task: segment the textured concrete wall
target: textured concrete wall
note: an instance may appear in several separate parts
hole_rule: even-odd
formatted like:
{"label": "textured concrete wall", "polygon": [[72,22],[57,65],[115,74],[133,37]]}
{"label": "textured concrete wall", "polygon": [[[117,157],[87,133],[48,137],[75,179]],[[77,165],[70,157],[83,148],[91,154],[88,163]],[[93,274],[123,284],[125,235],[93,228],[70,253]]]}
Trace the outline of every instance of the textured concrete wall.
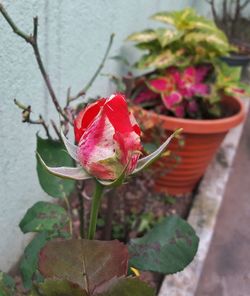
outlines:
{"label": "textured concrete wall", "polygon": [[[124,46],[124,39],[128,34],[153,24],[146,19],[153,13],[160,10],[179,9],[192,4],[191,0],[180,1],[164,0],[93,0],[89,1],[75,0],[36,0],[22,1],[2,0],[9,13],[20,27],[28,33],[32,28],[32,17],[38,14],[40,23],[39,28],[39,42],[43,58],[57,93],[62,103],[65,98],[67,88],[72,85],[72,92],[77,91],[87,82],[99,64],[108,42],[111,33],[115,31],[116,37],[112,51],[112,55],[124,52],[133,60],[134,50],[129,49],[128,45]],[[38,70],[31,48],[22,40],[13,34],[4,19],[0,15],[0,140],[0,236],[0,269],[6,271],[16,262],[30,237],[21,233],[18,227],[18,223],[25,212],[34,202],[48,198],[39,186],[35,168],[35,132],[39,129],[35,126],[29,126],[21,123],[20,112],[13,104],[13,97],[32,106],[35,117],[41,112],[49,118],[55,114]],[[108,95],[111,90],[107,79],[99,77],[90,93]],[[120,71],[116,63],[109,61],[104,72],[116,73]]]}
{"label": "textured concrete wall", "polygon": [[[212,19],[212,15],[211,6],[204,0],[193,0],[193,5],[198,11],[198,12],[207,17],[211,17]],[[219,12],[222,8],[222,0],[214,0],[216,11],[218,11]],[[242,11],[242,15],[249,18],[250,16],[250,5],[249,5]],[[244,0],[240,0],[241,4],[242,3],[246,2]]]}

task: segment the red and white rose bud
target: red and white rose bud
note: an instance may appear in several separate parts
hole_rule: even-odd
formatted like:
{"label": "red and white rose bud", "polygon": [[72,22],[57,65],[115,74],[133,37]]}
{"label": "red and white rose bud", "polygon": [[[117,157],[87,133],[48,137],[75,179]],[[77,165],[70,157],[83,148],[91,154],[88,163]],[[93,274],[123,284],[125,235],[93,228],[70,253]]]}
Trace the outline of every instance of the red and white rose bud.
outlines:
{"label": "red and white rose bud", "polygon": [[126,175],[131,173],[136,167],[140,154],[141,147],[140,138],[140,129],[133,115],[128,111],[128,107],[124,96],[120,94],[116,94],[107,99],[103,98],[92,104],[80,112],[74,123],[75,137],[77,144],[77,156],[80,163],[89,174],[99,179],[106,180],[114,180],[118,178],[126,168]]}
{"label": "red and white rose bud", "polygon": [[48,167],[38,153],[38,158],[44,167],[51,173],[59,177],[77,180],[85,180],[95,177],[104,186],[119,186],[127,175],[134,175],[140,172],[153,163],[164,151],[170,142],[180,131],[179,129],[169,137],[159,148],[149,155],[140,159],[141,149],[140,135],[141,131],[133,115],[129,111],[124,95],[116,94],[107,99],[103,98],[90,105],[80,112],[74,123],[75,139],[77,145],[72,144],[61,131],[61,136],[69,155],[77,162],[77,167]]}

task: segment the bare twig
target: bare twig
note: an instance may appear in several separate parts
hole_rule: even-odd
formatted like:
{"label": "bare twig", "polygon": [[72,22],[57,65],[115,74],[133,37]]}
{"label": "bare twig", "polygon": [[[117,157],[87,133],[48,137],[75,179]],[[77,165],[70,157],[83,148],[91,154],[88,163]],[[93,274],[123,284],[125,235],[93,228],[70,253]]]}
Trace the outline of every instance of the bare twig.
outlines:
{"label": "bare twig", "polygon": [[48,139],[52,139],[51,135],[50,135],[48,126],[43,118],[41,114],[40,113],[39,118],[40,124],[44,127],[46,134],[48,138]]}
{"label": "bare twig", "polygon": [[59,130],[55,122],[51,119],[50,121],[53,128],[59,140],[63,143],[63,141]]}
{"label": "bare twig", "polygon": [[31,41],[31,36],[28,35],[19,29],[12,20],[9,16],[4,7],[3,8],[3,4],[0,3],[0,11],[10,26],[13,30],[14,32],[15,33],[25,40],[26,42],[30,43]]}
{"label": "bare twig", "polygon": [[100,64],[94,74],[84,88],[78,92],[75,96],[70,96],[70,88],[68,89],[67,96],[67,105],[68,107],[69,103],[77,99],[82,96],[84,96],[89,89],[92,85],[95,80],[103,68],[105,64],[106,60],[108,56],[113,43],[113,41],[115,34],[113,34],[115,33],[111,34],[108,45],[103,58]]}
{"label": "bare twig", "polygon": [[244,3],[243,2],[241,6],[240,4],[240,9],[243,10],[249,3],[250,5],[250,0],[246,0]]}
{"label": "bare twig", "polygon": [[37,38],[38,28],[38,17],[34,17],[33,20],[33,37],[35,41],[36,42],[37,42]]}
{"label": "bare twig", "polygon": [[31,106],[26,106],[15,99],[14,98],[14,102],[22,111],[22,118],[23,116],[22,122],[26,122],[26,123],[38,125],[42,125],[44,129],[48,139],[52,139],[51,135],[50,135],[48,126],[45,121],[41,114],[40,113],[39,118],[40,119],[34,120],[30,118],[31,110]]}
{"label": "bare twig", "polygon": [[38,65],[43,78],[48,89],[50,95],[55,107],[58,112],[64,119],[72,124],[73,124],[66,115],[60,105],[53,88],[52,86],[48,75],[43,64],[39,49],[37,40],[38,26],[38,19],[36,16],[33,20],[33,33],[32,35],[28,35],[19,29],[13,21],[7,12],[2,4],[0,4],[0,11],[5,19],[13,30],[15,34],[16,34],[23,39],[32,46],[35,56]]}
{"label": "bare twig", "polygon": [[233,36],[237,28],[238,22],[240,15],[241,9],[240,0],[236,0],[235,7],[235,11],[233,16],[232,17],[230,32],[230,37],[234,37]]}
{"label": "bare twig", "polygon": [[19,106],[17,107],[23,110],[26,110],[31,106],[27,106],[20,102],[15,99],[14,100],[15,105]]}
{"label": "bare twig", "polygon": [[231,29],[230,28],[230,23],[228,22],[230,13],[228,12],[227,1],[228,0],[223,0],[222,9],[222,16],[221,20],[222,24],[224,24],[226,30],[225,31],[227,32],[225,32],[229,37]]}
{"label": "bare twig", "polygon": [[206,1],[211,7],[214,20],[216,23],[217,24],[218,24],[218,20],[219,21],[217,13],[215,7],[214,0],[206,0]]}

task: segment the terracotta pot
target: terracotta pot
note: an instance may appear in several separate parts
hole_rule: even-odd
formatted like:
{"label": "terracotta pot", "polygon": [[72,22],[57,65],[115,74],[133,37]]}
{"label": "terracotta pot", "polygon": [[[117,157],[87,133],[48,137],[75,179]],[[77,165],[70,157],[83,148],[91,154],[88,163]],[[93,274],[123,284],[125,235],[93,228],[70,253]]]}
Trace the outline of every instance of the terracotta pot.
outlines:
{"label": "terracotta pot", "polygon": [[180,145],[180,140],[174,139],[169,146],[170,156],[162,157],[155,163],[154,168],[162,173],[157,177],[155,187],[158,192],[164,192],[173,195],[183,194],[192,192],[194,188],[204,173],[207,167],[228,131],[242,122],[245,116],[245,112],[242,102],[237,98],[225,96],[222,101],[224,107],[230,110],[232,115],[226,118],[210,120],[203,120],[181,119],[163,115],[159,115],[151,111],[147,111],[137,106],[132,108],[136,118],[147,128],[144,137],[145,142],[152,139],[156,132],[155,126],[160,126],[164,130],[166,135],[170,135],[174,131],[179,128],[183,128],[182,137],[184,145]]}

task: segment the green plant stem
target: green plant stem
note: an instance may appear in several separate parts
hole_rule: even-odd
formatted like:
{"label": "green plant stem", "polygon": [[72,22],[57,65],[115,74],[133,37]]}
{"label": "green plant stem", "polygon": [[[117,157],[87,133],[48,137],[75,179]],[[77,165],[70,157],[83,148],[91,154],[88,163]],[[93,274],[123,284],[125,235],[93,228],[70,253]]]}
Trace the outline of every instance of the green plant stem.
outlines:
{"label": "green plant stem", "polygon": [[116,189],[115,188],[111,190],[111,191],[107,197],[108,201],[107,202],[107,210],[105,222],[104,234],[104,238],[105,240],[109,240],[111,239],[112,229],[112,224],[114,213],[115,197],[116,193]]}
{"label": "green plant stem", "polygon": [[103,191],[104,187],[100,183],[96,181],[96,185],[95,190],[93,197],[91,209],[90,221],[88,235],[88,239],[92,240],[94,238],[96,230],[97,218],[101,200],[101,198]]}
{"label": "green plant stem", "polygon": [[64,200],[67,208],[67,210],[69,217],[69,231],[72,237],[73,233],[73,227],[72,222],[71,207],[69,201],[67,197],[68,196],[64,196]]}
{"label": "green plant stem", "polygon": [[83,239],[85,236],[85,227],[84,210],[84,198],[82,194],[83,186],[83,182],[79,181],[77,185],[78,196],[79,206],[79,211],[80,229],[80,237]]}

